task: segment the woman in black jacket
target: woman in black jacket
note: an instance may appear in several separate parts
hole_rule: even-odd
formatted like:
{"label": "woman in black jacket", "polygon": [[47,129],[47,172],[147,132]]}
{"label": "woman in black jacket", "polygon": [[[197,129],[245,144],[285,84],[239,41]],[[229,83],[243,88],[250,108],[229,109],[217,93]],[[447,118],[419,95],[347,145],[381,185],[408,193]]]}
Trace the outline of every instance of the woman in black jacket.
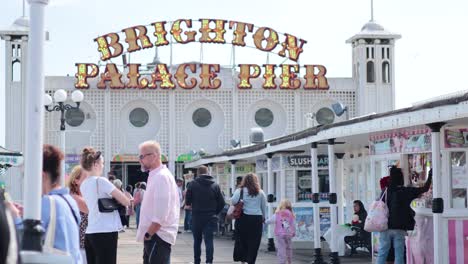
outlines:
{"label": "woman in black jacket", "polygon": [[[370,233],[364,230],[364,227],[365,221],[367,217],[367,211],[366,211],[363,203],[359,200],[355,200],[353,203],[353,207],[354,211],[353,219],[351,223],[351,226],[356,227],[358,228],[357,232],[361,232],[360,234],[366,239],[368,239],[370,244]],[[357,238],[358,240],[358,236],[357,234],[353,236],[345,236],[344,239],[346,244],[350,244],[353,243]],[[356,249],[352,248],[352,254],[357,252],[353,252]]]}
{"label": "woman in black jacket", "polygon": [[411,202],[422,194],[428,191],[432,182],[432,170],[429,171],[429,176],[424,186],[419,188],[413,187],[403,187],[404,183],[403,174],[401,169],[394,166],[390,169],[390,181],[387,193],[386,202],[389,210],[388,225],[388,230],[379,233],[379,249],[378,253],[377,264],[384,264],[392,241],[395,252],[395,263],[400,264],[404,264],[404,247],[406,231],[414,229],[415,221],[414,219],[415,213],[410,206]]}

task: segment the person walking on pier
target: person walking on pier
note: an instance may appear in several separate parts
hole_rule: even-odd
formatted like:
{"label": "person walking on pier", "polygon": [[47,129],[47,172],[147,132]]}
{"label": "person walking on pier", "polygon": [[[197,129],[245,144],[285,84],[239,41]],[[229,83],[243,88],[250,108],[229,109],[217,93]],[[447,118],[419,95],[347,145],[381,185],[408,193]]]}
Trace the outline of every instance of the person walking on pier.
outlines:
{"label": "person walking on pier", "polygon": [[201,243],[204,238],[206,251],[206,263],[213,263],[214,246],[213,243],[213,234],[217,226],[218,215],[224,207],[225,202],[219,186],[214,180],[212,176],[208,174],[208,168],[205,166],[199,166],[197,173],[198,177],[193,181],[189,185],[186,193],[185,202],[187,206],[191,206],[192,210],[192,230],[194,241],[194,264],[200,264],[201,260]]}
{"label": "person walking on pier", "polygon": [[239,240],[234,249],[234,261],[246,262],[249,264],[255,264],[261,240],[263,223],[266,215],[266,197],[264,193],[260,188],[257,176],[253,173],[248,173],[243,179],[241,187],[235,191],[231,200],[232,205],[237,204],[241,199],[241,191],[243,198],[243,211],[242,216],[238,219],[239,223],[238,228]]}

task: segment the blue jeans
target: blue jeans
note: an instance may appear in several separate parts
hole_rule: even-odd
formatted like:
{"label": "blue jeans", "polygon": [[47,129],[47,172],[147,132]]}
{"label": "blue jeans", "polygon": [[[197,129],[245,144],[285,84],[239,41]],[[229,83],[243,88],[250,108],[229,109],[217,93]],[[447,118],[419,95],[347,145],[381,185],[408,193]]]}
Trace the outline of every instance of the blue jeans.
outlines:
{"label": "blue jeans", "polygon": [[136,225],[138,229],[139,224],[139,220],[140,212],[141,204],[137,205],[135,207],[135,211]]}
{"label": "blue jeans", "polygon": [[404,264],[404,248],[406,231],[402,230],[393,229],[389,229],[389,230],[379,233],[379,247],[378,251],[377,264],[385,264],[386,260],[392,241],[393,241],[394,250],[395,254],[395,264]]}
{"label": "blue jeans", "polygon": [[192,230],[194,241],[194,264],[200,264],[201,260],[201,244],[203,239],[205,243],[206,253],[206,263],[213,263],[214,246],[213,243],[213,234],[216,228],[217,224],[217,217],[212,215],[194,214],[192,220]]}
{"label": "blue jeans", "polygon": [[192,210],[187,210],[186,208],[185,212],[184,225],[184,231],[192,230]]}

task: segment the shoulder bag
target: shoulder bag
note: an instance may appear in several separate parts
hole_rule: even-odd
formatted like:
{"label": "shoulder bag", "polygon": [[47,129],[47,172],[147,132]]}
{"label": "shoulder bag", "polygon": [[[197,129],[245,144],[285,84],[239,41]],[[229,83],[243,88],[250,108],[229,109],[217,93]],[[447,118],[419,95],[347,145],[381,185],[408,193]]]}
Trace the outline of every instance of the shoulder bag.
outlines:
{"label": "shoulder bag", "polygon": [[43,247],[43,251],[47,253],[55,254],[60,255],[70,256],[71,255],[67,252],[56,248],[54,248],[55,241],[56,227],[56,222],[57,218],[56,209],[55,199],[53,195],[49,195],[50,213],[49,219],[49,223],[47,229],[44,243]]}
{"label": "shoulder bag", "polygon": [[243,187],[240,192],[240,197],[238,201],[235,205],[231,205],[228,211],[228,218],[233,219],[238,219],[242,216],[243,210],[244,201],[243,200]]}
{"label": "shoulder bag", "polygon": [[[109,213],[119,209],[121,206],[115,199],[111,198],[98,198],[98,206],[99,212],[104,213]],[[97,178],[96,181],[96,187],[97,197],[99,197],[99,183],[98,185],[99,178]]]}

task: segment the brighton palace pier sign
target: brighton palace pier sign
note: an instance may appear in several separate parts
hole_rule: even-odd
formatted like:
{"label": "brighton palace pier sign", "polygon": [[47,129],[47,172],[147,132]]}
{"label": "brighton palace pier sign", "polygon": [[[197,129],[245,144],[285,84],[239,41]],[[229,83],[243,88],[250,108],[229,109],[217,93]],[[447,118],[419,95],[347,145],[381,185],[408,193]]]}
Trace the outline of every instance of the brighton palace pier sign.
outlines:
{"label": "brighton palace pier sign", "polygon": [[[165,21],[152,23],[148,26],[136,26],[123,29],[121,33],[125,36],[124,43],[120,40],[119,33],[109,33],[98,37],[93,40],[97,43],[102,62],[117,57],[123,54],[125,49],[129,53],[148,48],[169,45],[168,30],[176,44],[186,44],[192,42],[226,44],[225,32],[228,26],[232,36],[230,42],[234,46],[244,46],[253,44],[256,49],[266,52],[272,52],[291,61],[297,62],[303,50],[303,45],[307,42],[289,34],[280,34],[272,28],[264,27],[256,27],[252,24],[240,22],[215,19],[200,19],[196,22],[189,19],[180,19],[169,24]],[[177,85],[183,89],[192,89],[197,86],[201,89],[218,89],[221,85],[221,81],[217,76],[220,70],[220,64],[198,64],[192,63],[180,64],[174,72],[169,72],[167,64],[156,64],[150,78],[139,75],[141,64],[131,63],[124,65],[127,69],[127,78],[122,79],[123,75],[114,63],[106,63],[104,72],[100,74],[100,70],[97,64],[89,63],[76,63],[77,70],[75,87],[79,89],[89,89],[88,79],[98,77],[97,88],[102,89],[109,87],[113,89],[174,89]],[[277,66],[281,71],[279,89],[299,89],[314,90],[318,89],[325,90],[329,88],[326,76],[326,68],[321,65],[304,65],[305,73],[303,81],[298,75],[301,66],[297,64],[265,64],[261,66],[254,64],[239,64],[238,85],[238,89],[252,89],[251,80],[260,77],[263,69],[263,89],[277,89],[275,70]],[[187,72],[196,73],[199,67],[199,78],[189,77]],[[192,29],[193,21],[199,25],[198,32]],[[280,44],[280,35],[285,36]]]}

